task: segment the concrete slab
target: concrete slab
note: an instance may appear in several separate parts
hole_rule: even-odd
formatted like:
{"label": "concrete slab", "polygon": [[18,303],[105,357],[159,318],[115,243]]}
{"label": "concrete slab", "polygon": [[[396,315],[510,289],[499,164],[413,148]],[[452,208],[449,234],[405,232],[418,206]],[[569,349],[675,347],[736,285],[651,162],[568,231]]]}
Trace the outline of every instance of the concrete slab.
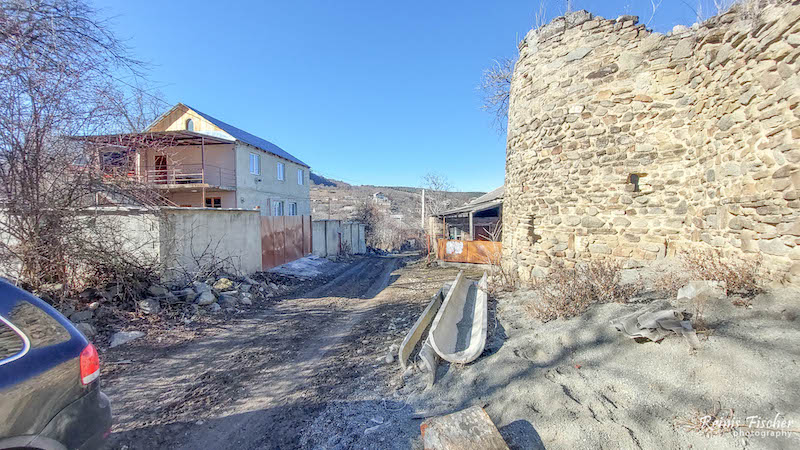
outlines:
{"label": "concrete slab", "polygon": [[398,351],[398,359],[403,370],[406,370],[408,358],[421,339],[438,312],[446,294],[450,288],[450,284],[446,284],[446,287],[441,288],[432,298],[430,302],[403,340]]}

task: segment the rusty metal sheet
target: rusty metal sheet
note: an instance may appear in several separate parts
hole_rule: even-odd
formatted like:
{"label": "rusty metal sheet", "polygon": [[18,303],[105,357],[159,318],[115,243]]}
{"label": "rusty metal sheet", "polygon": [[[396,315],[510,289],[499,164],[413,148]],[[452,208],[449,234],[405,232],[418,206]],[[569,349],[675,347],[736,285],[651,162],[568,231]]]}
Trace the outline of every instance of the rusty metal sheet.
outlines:
{"label": "rusty metal sheet", "polygon": [[470,250],[469,255],[469,262],[483,264],[499,263],[502,251],[502,242],[486,241],[469,241]]}
{"label": "rusty metal sheet", "polygon": [[284,217],[285,227],[285,239],[284,244],[285,258],[285,262],[289,262],[303,257],[302,220],[301,216],[290,216],[288,217]]}
{"label": "rusty metal sheet", "polygon": [[270,217],[261,217],[261,238],[262,260],[262,271],[275,266],[276,259],[272,245],[274,239],[273,230],[273,223]]}
{"label": "rusty metal sheet", "polygon": [[481,264],[487,264],[498,261],[503,248],[501,242],[486,241],[469,241],[438,239],[437,246],[437,255],[442,261]]}
{"label": "rusty metal sheet", "polygon": [[266,216],[261,218],[261,238],[262,260],[262,270],[266,270],[292,261],[311,253],[311,216]]}

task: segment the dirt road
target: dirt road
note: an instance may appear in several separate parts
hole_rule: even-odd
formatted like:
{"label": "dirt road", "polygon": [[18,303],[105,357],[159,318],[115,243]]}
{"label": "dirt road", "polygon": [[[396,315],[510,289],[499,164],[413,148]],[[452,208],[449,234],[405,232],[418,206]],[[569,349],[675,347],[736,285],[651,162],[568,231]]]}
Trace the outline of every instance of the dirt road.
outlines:
{"label": "dirt road", "polygon": [[111,397],[116,416],[110,448],[155,448],[216,449],[293,448],[317,445],[301,438],[320,411],[330,403],[346,400],[356,390],[386,388],[387,380],[398,371],[397,365],[379,361],[390,343],[399,343],[406,328],[423,307],[428,298],[446,279],[455,276],[452,270],[437,271],[436,276],[403,268],[405,260],[399,257],[367,257],[344,266],[325,281],[298,289],[298,295],[275,302],[265,309],[233,319],[214,334],[188,343],[154,349],[132,346],[124,350],[112,349],[105,357],[111,361],[130,357],[131,363],[105,380],[104,388]]}

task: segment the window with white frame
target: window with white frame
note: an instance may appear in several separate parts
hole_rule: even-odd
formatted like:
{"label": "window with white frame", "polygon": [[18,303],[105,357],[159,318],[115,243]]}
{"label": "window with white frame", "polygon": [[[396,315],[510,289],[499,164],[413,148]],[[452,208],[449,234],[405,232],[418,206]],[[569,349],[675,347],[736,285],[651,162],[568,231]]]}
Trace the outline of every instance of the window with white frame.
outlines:
{"label": "window with white frame", "polygon": [[279,162],[277,164],[277,179],[282,182],[285,178],[285,166],[283,163]]}
{"label": "window with white frame", "polygon": [[250,153],[249,158],[249,170],[251,174],[256,175],[261,175],[261,159],[260,155],[254,153]]}
{"label": "window with white frame", "polygon": [[297,207],[297,203],[295,202],[293,202],[289,204],[289,216],[297,216],[298,214]]}
{"label": "window with white frame", "polygon": [[302,169],[298,169],[297,172],[297,181],[298,185],[303,185],[304,183],[304,172]]}
{"label": "window with white frame", "polygon": [[283,216],[284,214],[284,202],[282,201],[277,201],[277,200],[272,202],[273,208],[273,216]]}

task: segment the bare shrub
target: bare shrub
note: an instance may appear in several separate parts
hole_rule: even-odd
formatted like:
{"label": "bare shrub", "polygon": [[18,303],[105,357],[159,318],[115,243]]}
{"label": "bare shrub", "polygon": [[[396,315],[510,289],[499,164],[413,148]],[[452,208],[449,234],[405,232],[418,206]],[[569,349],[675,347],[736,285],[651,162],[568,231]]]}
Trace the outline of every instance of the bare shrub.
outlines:
{"label": "bare shrub", "polygon": [[747,297],[752,297],[763,291],[760,282],[761,255],[748,258],[743,257],[739,259],[733,258],[724,258],[719,250],[713,249],[705,249],[683,252],[680,256],[683,265],[691,280],[697,280],[722,281],[728,294],[734,293]]}
{"label": "bare shrub", "polygon": [[[488,278],[488,287],[490,295],[505,291],[511,291],[517,288],[520,282],[518,273],[509,267],[502,264],[502,249],[488,252],[485,258],[485,264],[490,265],[490,270]],[[491,242],[499,242],[502,232],[502,222],[498,222],[487,231],[487,236]]]}
{"label": "bare shrub", "polygon": [[665,270],[667,271],[660,272],[658,276],[653,279],[652,284],[653,290],[666,297],[676,297],[679,290],[687,284],[690,280],[688,274],[683,270]]}
{"label": "bare shrub", "polygon": [[584,264],[580,264],[573,268],[567,268],[560,264],[553,266],[547,276],[534,280],[532,287],[538,298],[529,307],[533,315],[543,321],[549,321],[560,317],[567,318],[579,315],[596,303],[625,302],[637,293],[642,288],[638,283],[622,284],[621,280],[622,270],[621,263],[615,260],[594,260]]}
{"label": "bare shrub", "polygon": [[365,237],[366,245],[370,247],[389,251],[398,250],[402,248],[406,240],[407,234],[401,223],[393,219],[376,205],[367,200],[357,209],[353,215],[353,219],[364,224],[365,224]]}

